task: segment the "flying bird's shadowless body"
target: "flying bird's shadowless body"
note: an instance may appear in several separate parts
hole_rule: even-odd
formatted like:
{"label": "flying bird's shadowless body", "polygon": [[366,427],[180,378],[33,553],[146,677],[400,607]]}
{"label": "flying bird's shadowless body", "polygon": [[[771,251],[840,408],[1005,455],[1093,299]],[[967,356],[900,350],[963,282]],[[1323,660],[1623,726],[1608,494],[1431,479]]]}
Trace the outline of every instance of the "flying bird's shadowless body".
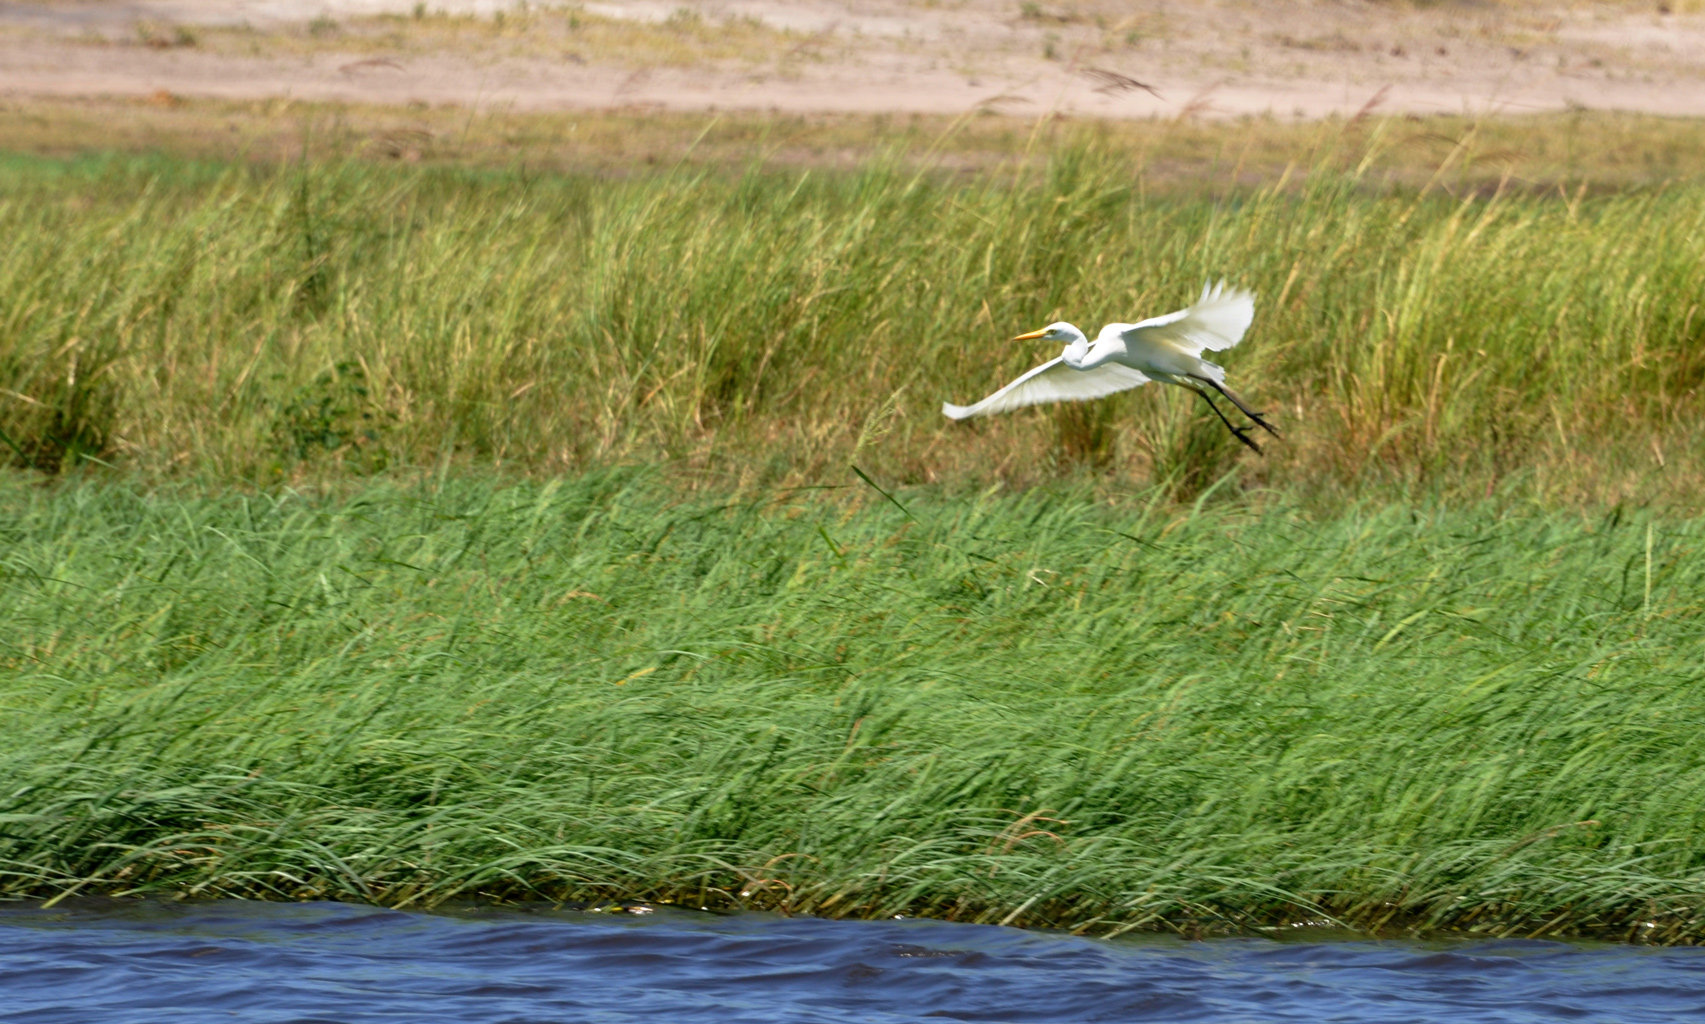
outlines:
{"label": "flying bird's shadowless body", "polygon": [[1013,410],[1024,406],[1063,401],[1087,401],[1156,381],[1187,387],[1200,394],[1236,438],[1258,453],[1261,449],[1248,435],[1250,428],[1234,426],[1212,399],[1209,390],[1218,392],[1257,425],[1276,437],[1279,432],[1224,384],[1225,369],[1200,357],[1203,352],[1229,349],[1238,344],[1252,321],[1255,296],[1250,292],[1227,287],[1222,283],[1205,287],[1200,299],[1187,309],[1132,324],[1115,323],[1104,326],[1093,343],[1072,324],[1059,322],[1014,340],[1038,339],[1067,342],[1062,355],[1033,369],[986,398],[968,407],[944,403],[943,414],[955,420]]}

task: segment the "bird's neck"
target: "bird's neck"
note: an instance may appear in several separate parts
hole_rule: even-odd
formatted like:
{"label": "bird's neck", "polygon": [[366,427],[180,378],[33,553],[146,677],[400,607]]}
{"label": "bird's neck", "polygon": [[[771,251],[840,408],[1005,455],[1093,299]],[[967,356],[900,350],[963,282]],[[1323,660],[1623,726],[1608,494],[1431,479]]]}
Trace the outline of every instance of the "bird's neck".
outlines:
{"label": "bird's neck", "polygon": [[1088,358],[1090,346],[1087,338],[1079,332],[1067,345],[1062,354],[1062,359],[1068,366],[1081,369]]}

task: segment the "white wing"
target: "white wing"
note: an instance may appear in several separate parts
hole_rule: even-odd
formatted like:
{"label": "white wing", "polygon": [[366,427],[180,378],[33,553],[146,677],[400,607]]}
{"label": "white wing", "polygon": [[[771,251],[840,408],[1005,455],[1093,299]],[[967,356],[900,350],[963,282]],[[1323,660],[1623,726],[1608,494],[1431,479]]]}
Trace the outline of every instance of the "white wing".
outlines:
{"label": "white wing", "polygon": [[1252,322],[1255,296],[1252,292],[1235,288],[1227,289],[1223,281],[1218,284],[1205,287],[1201,298],[1187,309],[1147,320],[1123,328],[1121,332],[1128,345],[1154,341],[1169,342],[1189,355],[1199,357],[1203,351],[1220,351],[1237,345]]}
{"label": "white wing", "polygon": [[1091,370],[1080,371],[1065,365],[1062,358],[1058,357],[1033,369],[986,398],[970,406],[959,406],[944,402],[943,413],[950,418],[957,420],[975,416],[1004,412],[1031,405],[1064,401],[1086,401],[1143,385],[1151,379],[1137,369],[1110,362]]}

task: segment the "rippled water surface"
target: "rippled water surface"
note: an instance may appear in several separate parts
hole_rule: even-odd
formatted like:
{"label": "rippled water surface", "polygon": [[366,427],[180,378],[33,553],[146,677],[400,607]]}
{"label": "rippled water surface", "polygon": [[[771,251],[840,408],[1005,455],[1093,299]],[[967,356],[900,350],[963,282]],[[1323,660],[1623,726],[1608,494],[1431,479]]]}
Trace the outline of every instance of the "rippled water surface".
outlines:
{"label": "rippled water surface", "polygon": [[1003,928],[923,921],[839,922],[755,914],[732,916],[665,910],[647,914],[490,910],[428,915],[330,903],[295,904],[69,901],[49,910],[28,906],[0,907],[0,1020],[43,1022],[474,1022],[890,1022],[935,1019],[987,1021],[1274,1021],[1437,1022],[1705,1020],[1705,951],[1514,941],[1423,943],[1396,941],[1141,940],[1108,942]]}

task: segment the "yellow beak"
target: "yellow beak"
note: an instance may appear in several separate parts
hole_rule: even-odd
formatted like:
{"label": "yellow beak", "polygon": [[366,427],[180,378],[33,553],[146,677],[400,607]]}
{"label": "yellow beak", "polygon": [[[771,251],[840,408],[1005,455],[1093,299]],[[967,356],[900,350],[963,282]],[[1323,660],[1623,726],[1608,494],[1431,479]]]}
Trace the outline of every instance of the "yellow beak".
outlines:
{"label": "yellow beak", "polygon": [[1017,336],[1012,340],[1031,340],[1043,337],[1047,332],[1046,328]]}

